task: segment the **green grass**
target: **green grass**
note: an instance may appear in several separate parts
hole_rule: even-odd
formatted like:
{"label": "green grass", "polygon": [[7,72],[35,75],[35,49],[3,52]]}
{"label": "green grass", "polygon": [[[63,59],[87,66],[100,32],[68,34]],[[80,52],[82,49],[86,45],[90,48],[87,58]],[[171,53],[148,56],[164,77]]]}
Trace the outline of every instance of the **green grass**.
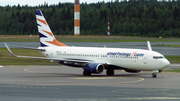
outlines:
{"label": "green grass", "polygon": [[154,46],[163,47],[180,47],[180,44],[171,44],[169,45],[159,44]]}
{"label": "green grass", "polygon": [[171,69],[169,70],[162,70],[165,72],[180,72],[180,69]]}
{"label": "green grass", "polygon": [[165,58],[166,56],[166,60],[167,58],[170,62],[171,63],[180,63],[180,56],[170,56],[166,55]]}
{"label": "green grass", "polygon": [[[19,58],[10,56],[7,50],[7,49],[4,48],[0,48],[0,65],[56,65],[59,63],[51,63],[50,60],[35,59]],[[39,52],[35,50],[21,49],[12,49],[13,53],[17,55],[28,56],[37,56],[42,57],[42,56]]]}
{"label": "green grass", "polygon": [[[128,36],[112,36],[108,37],[105,35],[98,36],[82,35],[78,36],[70,35],[65,35],[61,36],[59,35],[55,35],[56,39],[62,42],[146,42],[147,40],[151,42],[180,42],[180,38],[163,38],[159,39],[161,38],[149,37],[144,37]],[[0,35],[0,42],[39,42],[39,37],[38,35],[34,35],[30,38],[29,39],[29,35]]]}

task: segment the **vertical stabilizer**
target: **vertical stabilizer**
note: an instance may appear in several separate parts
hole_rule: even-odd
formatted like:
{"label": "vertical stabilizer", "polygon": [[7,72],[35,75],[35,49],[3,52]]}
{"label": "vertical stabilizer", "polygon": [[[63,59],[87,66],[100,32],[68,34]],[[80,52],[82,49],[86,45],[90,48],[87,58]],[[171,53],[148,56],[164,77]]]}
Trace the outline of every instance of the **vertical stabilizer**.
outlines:
{"label": "vertical stabilizer", "polygon": [[42,13],[40,10],[35,10],[36,16],[37,25],[39,34],[40,42],[41,47],[47,47],[62,46],[68,46],[64,44],[58,41],[57,41],[52,32]]}

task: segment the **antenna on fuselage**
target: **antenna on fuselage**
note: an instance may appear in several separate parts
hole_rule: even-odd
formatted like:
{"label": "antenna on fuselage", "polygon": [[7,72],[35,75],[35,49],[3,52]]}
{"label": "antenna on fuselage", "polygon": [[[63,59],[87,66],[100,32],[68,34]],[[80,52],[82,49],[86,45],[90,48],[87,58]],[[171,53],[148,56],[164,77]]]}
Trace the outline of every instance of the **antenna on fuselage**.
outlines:
{"label": "antenna on fuselage", "polygon": [[149,51],[152,51],[151,45],[149,41],[147,41],[147,47]]}

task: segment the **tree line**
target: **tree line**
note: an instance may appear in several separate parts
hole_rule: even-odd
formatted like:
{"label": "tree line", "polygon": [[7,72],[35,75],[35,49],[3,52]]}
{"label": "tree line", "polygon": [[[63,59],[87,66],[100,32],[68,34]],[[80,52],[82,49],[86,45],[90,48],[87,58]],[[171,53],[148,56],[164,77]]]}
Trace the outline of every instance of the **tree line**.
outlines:
{"label": "tree line", "polygon": [[[82,3],[80,5],[80,35],[107,35],[107,23],[109,17],[110,21],[110,31],[112,35],[131,36],[157,37],[161,36],[164,37],[180,37],[180,0],[170,0],[168,1],[164,0],[160,1],[154,0],[124,0],[122,1],[117,0],[109,2],[105,3],[106,2],[90,3],[92,4]],[[55,35],[74,35],[74,3],[60,3],[53,5],[48,5],[47,3],[37,6],[29,6],[27,5],[23,6],[19,5],[10,6],[8,5],[4,7],[0,7],[0,35],[27,35],[31,34],[36,35],[38,34],[36,21],[35,14],[35,9],[40,9],[45,17],[51,29]]]}

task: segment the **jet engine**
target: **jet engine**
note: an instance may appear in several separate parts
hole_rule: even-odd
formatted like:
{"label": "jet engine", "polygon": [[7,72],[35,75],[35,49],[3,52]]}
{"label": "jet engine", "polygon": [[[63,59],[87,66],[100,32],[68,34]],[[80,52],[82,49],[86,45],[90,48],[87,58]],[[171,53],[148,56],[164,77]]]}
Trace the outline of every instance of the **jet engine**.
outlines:
{"label": "jet engine", "polygon": [[91,64],[86,64],[84,68],[84,71],[91,73],[102,73],[104,69],[104,65],[97,63],[89,63]]}

